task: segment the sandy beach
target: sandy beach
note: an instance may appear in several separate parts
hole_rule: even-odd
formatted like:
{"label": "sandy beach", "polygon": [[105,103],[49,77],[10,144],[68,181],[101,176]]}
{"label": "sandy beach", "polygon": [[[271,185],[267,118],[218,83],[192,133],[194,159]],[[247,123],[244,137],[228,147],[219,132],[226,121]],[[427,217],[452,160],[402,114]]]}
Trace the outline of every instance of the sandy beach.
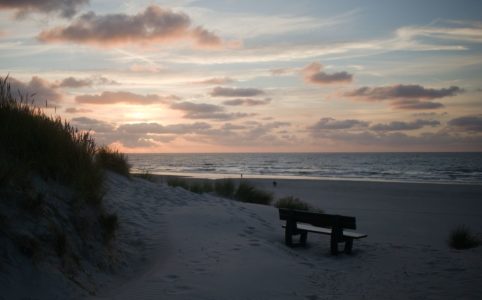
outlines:
{"label": "sandy beach", "polygon": [[205,194],[194,194],[181,188],[173,188],[161,183],[153,183],[140,179],[129,180],[111,173],[108,182],[107,205],[117,213],[122,221],[116,245],[125,251],[119,259],[125,269],[113,279],[104,280],[97,295],[88,299],[366,299],[478,299],[481,293],[482,247],[462,251],[449,248],[447,241],[450,231],[458,225],[466,224],[476,233],[482,232],[482,186],[343,181],[284,180],[278,179],[276,188],[269,179],[250,179],[251,183],[273,192],[276,197],[291,195],[299,198],[330,213],[353,216],[357,218],[358,231],[368,234],[368,238],[355,242],[353,255],[331,256],[329,252],[329,237],[309,234],[307,248],[290,248],[285,245],[283,231],[276,207],[242,203]]}

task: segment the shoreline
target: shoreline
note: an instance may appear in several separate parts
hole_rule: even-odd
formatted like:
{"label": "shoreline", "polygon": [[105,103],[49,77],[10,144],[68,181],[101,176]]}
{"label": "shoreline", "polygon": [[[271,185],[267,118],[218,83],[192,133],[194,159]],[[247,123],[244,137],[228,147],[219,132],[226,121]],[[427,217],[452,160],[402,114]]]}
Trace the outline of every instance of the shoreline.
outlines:
{"label": "shoreline", "polygon": [[[207,173],[185,172],[159,172],[157,173],[149,173],[149,175],[156,177],[179,177],[189,179],[202,179],[213,180],[228,179],[239,180],[243,179],[262,180],[282,180],[317,181],[332,181],[336,182],[340,181],[353,182],[382,183],[407,184],[425,184],[446,185],[475,186],[482,187],[482,182],[439,181],[429,181],[407,180],[393,179],[365,178],[354,178],[332,177],[301,176],[291,175],[257,175],[243,174],[241,178],[241,174],[217,173]],[[144,174],[141,172],[131,172],[135,175]]]}

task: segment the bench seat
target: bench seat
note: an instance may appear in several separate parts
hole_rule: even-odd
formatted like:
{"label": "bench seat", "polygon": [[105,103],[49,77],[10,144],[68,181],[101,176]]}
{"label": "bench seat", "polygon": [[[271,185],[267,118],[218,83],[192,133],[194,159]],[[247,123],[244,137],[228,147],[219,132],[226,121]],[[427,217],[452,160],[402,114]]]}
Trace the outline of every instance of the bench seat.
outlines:
{"label": "bench seat", "polygon": [[[308,224],[301,223],[297,223],[296,225],[298,230],[303,231],[328,235],[332,235],[332,229],[330,228],[318,227]],[[343,237],[345,237],[355,239],[359,239],[367,237],[367,234],[360,233],[343,230]],[[286,224],[281,227],[286,228]]]}

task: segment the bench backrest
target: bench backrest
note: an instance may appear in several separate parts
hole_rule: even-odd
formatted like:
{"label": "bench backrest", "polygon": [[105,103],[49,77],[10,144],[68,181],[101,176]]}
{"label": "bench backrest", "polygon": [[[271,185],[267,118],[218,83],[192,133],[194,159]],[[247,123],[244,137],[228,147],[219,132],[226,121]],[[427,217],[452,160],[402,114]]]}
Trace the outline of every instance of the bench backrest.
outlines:
{"label": "bench backrest", "polygon": [[335,227],[351,229],[356,229],[356,218],[348,216],[334,215],[318,213],[304,211],[279,208],[279,214],[281,220],[306,223],[310,224],[314,226],[331,228]]}

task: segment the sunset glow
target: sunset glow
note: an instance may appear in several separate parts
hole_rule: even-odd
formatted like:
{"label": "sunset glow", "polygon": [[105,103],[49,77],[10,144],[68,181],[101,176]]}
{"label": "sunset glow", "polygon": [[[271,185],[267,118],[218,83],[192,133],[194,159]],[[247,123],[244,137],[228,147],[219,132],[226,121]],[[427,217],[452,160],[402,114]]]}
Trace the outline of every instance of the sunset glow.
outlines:
{"label": "sunset glow", "polygon": [[0,1],[0,75],[7,76],[13,89],[21,93],[35,94],[35,105],[43,107],[48,115],[59,115],[81,129],[91,131],[98,143],[110,145],[127,152],[267,152],[406,151],[482,151],[482,5],[480,1],[364,1],[362,7],[359,1],[199,1],[189,0],[155,1]]}

